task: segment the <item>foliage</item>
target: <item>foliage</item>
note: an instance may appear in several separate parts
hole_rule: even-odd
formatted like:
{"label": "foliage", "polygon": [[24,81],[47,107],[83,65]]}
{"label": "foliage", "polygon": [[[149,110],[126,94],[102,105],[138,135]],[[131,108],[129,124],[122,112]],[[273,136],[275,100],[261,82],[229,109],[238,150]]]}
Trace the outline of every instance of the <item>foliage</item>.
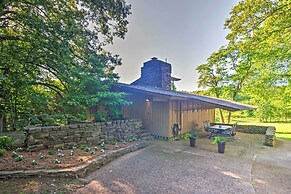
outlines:
{"label": "foliage", "polygon": [[57,159],[55,159],[54,161],[53,159],[53,164],[61,164],[61,161]]}
{"label": "foliage", "polygon": [[3,156],[6,152],[6,150],[2,148],[0,148],[0,156]]}
{"label": "foliage", "polygon": [[1,1],[0,6],[0,95],[0,132],[5,126],[5,130],[11,129],[15,130],[21,128],[24,120],[32,120],[39,115],[46,114],[51,115],[58,114],[83,119],[87,108],[99,104],[106,106],[114,106],[126,103],[123,93],[111,92],[111,86],[118,80],[118,75],[113,72],[115,67],[121,64],[121,59],[104,50],[105,45],[112,44],[114,37],[124,38],[127,31],[127,17],[130,13],[130,6],[126,4],[124,0],[117,1],[113,0],[103,1],[97,1],[85,0],[81,1],[63,0],[19,1],[14,0],[10,1]]}
{"label": "foliage", "polygon": [[17,147],[15,151],[17,152],[21,152],[24,151],[22,147],[18,147],[18,149]]}
{"label": "foliage", "polygon": [[222,136],[215,136],[213,141],[212,144],[225,143],[226,143],[226,139],[227,141],[226,137]]}
{"label": "foliage", "polygon": [[85,147],[83,150],[86,152],[89,152],[90,150],[90,148],[89,147]]}
{"label": "foliage", "polygon": [[23,161],[24,157],[22,155],[18,155],[15,159],[16,163],[17,162]]}
{"label": "foliage", "polygon": [[12,154],[12,158],[16,158],[18,156],[17,152],[13,151]]}
{"label": "foliage", "polygon": [[53,155],[57,152],[53,150],[49,150],[48,153],[49,155]]}
{"label": "foliage", "polygon": [[189,140],[191,138],[197,138],[198,134],[197,131],[194,130],[190,132],[185,134],[184,137],[185,140]]}
{"label": "foliage", "polygon": [[[239,93],[241,91],[247,80],[252,74],[253,70],[251,58],[251,54],[247,53],[247,54],[241,52],[238,48],[234,47],[221,47],[218,51],[213,53],[208,59],[206,64],[203,64],[197,67],[197,68],[199,74],[198,87],[207,87],[209,88],[208,92],[218,98],[223,98],[230,99],[236,101]],[[220,117],[222,122],[224,123],[224,119],[222,111],[220,109]],[[228,124],[230,121],[230,117],[231,113],[229,111],[228,120]]]}
{"label": "foliage", "polygon": [[[199,73],[199,87],[203,87],[208,89],[208,94],[212,95],[218,98],[222,98],[254,104],[259,106],[258,110],[254,114],[263,121],[267,121],[284,118],[286,120],[290,119],[291,115],[290,81],[291,75],[290,67],[291,35],[290,25],[291,13],[291,0],[241,0],[232,10],[229,17],[225,23],[225,28],[228,28],[231,32],[226,36],[229,41],[228,45],[222,47],[208,58],[207,63],[200,65],[197,69]],[[222,110],[220,116],[222,122],[224,122]],[[230,120],[230,112],[228,115],[228,123]],[[247,98],[239,98],[243,96]]]}
{"label": "foliage", "polygon": [[38,162],[36,160],[32,160],[32,165],[38,165]]}
{"label": "foliage", "polygon": [[63,153],[58,153],[57,156],[61,158],[65,156]]}
{"label": "foliage", "polygon": [[14,142],[12,138],[8,136],[0,136],[0,148],[3,149],[7,149],[5,150],[9,149],[7,150],[11,149],[14,144]]}

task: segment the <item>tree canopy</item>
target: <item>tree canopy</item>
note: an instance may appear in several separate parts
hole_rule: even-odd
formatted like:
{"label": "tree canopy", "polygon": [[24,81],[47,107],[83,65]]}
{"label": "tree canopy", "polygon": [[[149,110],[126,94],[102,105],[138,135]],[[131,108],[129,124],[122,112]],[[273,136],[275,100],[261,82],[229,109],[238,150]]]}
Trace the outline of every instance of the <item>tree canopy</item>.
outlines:
{"label": "tree canopy", "polygon": [[291,118],[290,107],[290,79],[291,73],[290,69],[291,43],[291,0],[242,0],[234,7],[230,13],[230,17],[225,21],[225,27],[231,31],[227,36],[229,43],[210,56],[205,64],[200,65],[197,69],[199,73],[199,86],[207,88],[218,97],[222,97],[234,100],[239,100],[235,97],[248,96],[246,101],[260,106],[256,114],[263,120],[267,120],[271,118]]}
{"label": "tree canopy", "polygon": [[113,55],[105,50],[104,46],[112,43],[114,37],[124,38],[127,31],[127,17],[130,13],[130,6],[126,4],[124,0],[81,0],[5,0],[0,2],[0,86],[1,90],[0,115],[1,126],[16,128],[15,122],[23,118],[27,119],[34,115],[46,113],[59,113],[78,117],[78,114],[84,114],[85,107],[89,107],[99,103],[112,106],[124,103],[123,93],[114,93],[110,91],[111,85],[118,80],[118,75],[112,71],[116,66],[121,64],[121,60],[117,55]]}

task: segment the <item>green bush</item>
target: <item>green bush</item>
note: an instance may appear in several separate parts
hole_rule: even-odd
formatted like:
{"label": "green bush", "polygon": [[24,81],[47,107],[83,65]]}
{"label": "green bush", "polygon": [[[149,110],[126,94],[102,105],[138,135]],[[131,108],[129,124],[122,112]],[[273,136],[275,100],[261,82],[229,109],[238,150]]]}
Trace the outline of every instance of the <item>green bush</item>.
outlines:
{"label": "green bush", "polygon": [[6,150],[1,148],[0,149],[0,156],[3,156],[6,152]]}
{"label": "green bush", "polygon": [[54,155],[55,153],[55,151],[53,150],[49,150],[48,153],[50,155]]}
{"label": "green bush", "polygon": [[9,149],[14,145],[14,142],[12,138],[8,136],[0,136],[0,148],[8,150]]}

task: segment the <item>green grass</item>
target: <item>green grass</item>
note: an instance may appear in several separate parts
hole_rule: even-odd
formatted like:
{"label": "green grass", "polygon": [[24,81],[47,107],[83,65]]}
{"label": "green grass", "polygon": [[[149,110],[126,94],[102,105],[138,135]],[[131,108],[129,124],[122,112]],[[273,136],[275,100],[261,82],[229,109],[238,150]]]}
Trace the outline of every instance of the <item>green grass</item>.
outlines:
{"label": "green grass", "polygon": [[279,138],[287,140],[291,140],[291,134],[284,134],[276,133],[276,137]]}
{"label": "green grass", "polygon": [[235,118],[231,121],[234,122],[238,122],[238,124],[248,125],[252,125],[269,126],[274,126],[276,129],[276,137],[283,139],[290,140],[291,140],[291,122],[275,122],[265,123],[259,122],[259,120],[255,118]]}

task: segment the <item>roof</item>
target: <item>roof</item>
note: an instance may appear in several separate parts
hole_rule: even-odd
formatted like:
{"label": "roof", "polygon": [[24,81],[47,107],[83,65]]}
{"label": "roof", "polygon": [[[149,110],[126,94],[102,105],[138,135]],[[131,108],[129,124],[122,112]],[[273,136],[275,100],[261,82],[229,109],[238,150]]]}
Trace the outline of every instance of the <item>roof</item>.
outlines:
{"label": "roof", "polygon": [[180,81],[182,79],[174,77],[170,76],[172,77],[170,77],[171,81]]}
{"label": "roof", "polygon": [[118,83],[116,86],[122,90],[120,91],[129,92],[136,92],[149,94],[162,96],[167,97],[171,99],[184,100],[189,100],[197,102],[202,104],[208,107],[215,108],[220,108],[231,111],[247,110],[259,108],[257,106],[253,106],[240,103],[233,101],[215,98],[213,97],[204,96],[192,94],[170,90],[166,90],[164,89],[146,86],[135,85],[131,85],[122,83]]}

